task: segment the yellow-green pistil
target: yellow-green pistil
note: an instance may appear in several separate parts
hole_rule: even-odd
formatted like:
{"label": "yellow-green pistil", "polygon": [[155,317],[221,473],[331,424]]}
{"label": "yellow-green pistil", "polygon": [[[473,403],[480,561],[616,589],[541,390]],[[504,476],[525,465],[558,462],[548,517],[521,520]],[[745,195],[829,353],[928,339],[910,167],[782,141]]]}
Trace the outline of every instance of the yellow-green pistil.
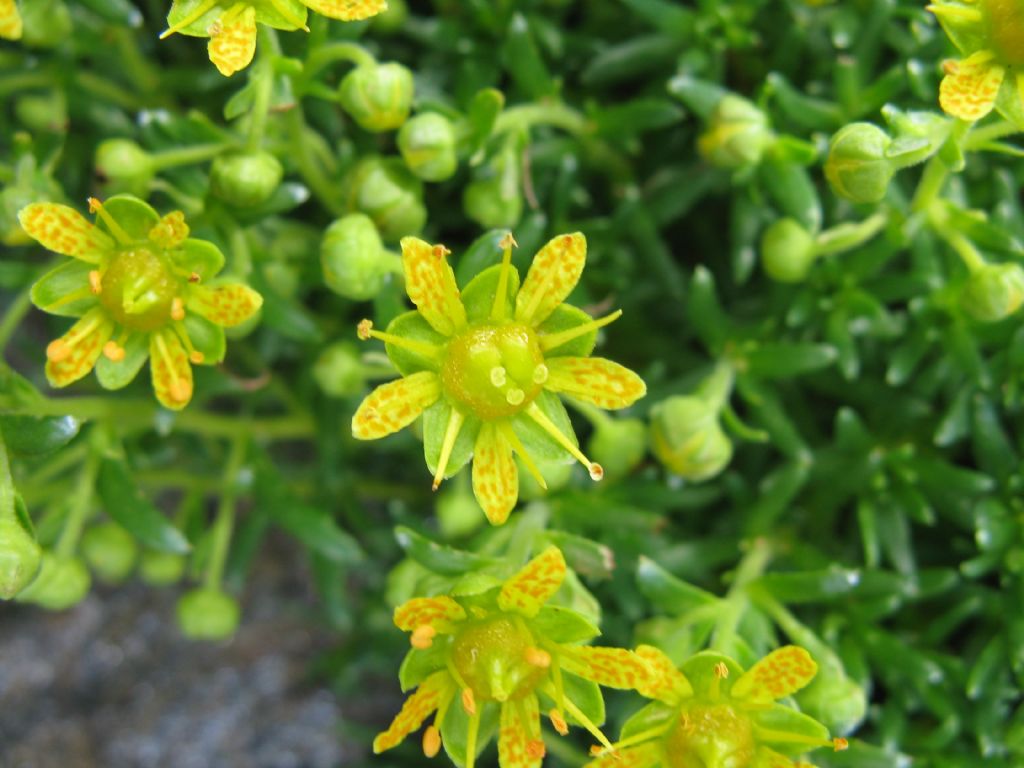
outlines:
{"label": "yellow-green pistil", "polygon": [[164,255],[144,246],[138,246],[119,251],[113,257],[103,275],[99,293],[99,300],[117,322],[129,329],[139,331],[152,331],[164,326],[172,313],[172,306],[179,290],[179,280],[173,273],[168,258]]}
{"label": "yellow-green pistil", "polygon": [[515,616],[501,613],[470,623],[454,635],[451,652],[451,658],[457,677],[464,688],[471,690],[476,700],[503,702],[520,698],[532,692],[545,676],[550,657],[536,647],[533,637],[522,621]]}

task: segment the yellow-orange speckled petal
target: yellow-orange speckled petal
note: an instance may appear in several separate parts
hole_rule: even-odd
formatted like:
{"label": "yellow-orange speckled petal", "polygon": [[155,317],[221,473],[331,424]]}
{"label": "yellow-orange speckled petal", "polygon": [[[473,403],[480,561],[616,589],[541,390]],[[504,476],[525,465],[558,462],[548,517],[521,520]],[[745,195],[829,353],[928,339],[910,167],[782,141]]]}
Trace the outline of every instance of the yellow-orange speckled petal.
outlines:
{"label": "yellow-orange speckled petal", "polygon": [[947,63],[947,73],[940,84],[939,102],[942,108],[946,113],[967,121],[977,121],[992,111],[1005,73],[1005,68],[993,62],[994,54],[988,51],[980,51],[961,61]]}
{"label": "yellow-orange speckled petal", "polygon": [[501,709],[498,743],[499,768],[538,768],[544,759],[543,742],[540,738],[540,724],[539,703],[536,695],[531,693],[520,699],[503,703]]}
{"label": "yellow-orange speckled petal", "polygon": [[446,258],[448,251],[442,245],[432,245],[416,237],[406,237],[401,240],[402,258],[408,296],[429,324],[440,333],[449,336],[466,325],[467,319],[453,272]]}
{"label": "yellow-orange speckled petal", "polygon": [[104,346],[113,333],[114,325],[103,309],[97,307],[80,318],[65,335],[51,343],[47,349],[47,361],[45,372],[49,383],[55,387],[64,387],[88,374],[94,367]]}
{"label": "yellow-orange speckled petal", "polygon": [[375,754],[397,746],[411,733],[417,730],[430,715],[439,708],[445,698],[452,694],[453,688],[450,675],[445,669],[431,675],[407,698],[398,714],[385,732],[380,733],[373,742],[373,749]]}
{"label": "yellow-orange speckled petal", "polygon": [[522,569],[505,582],[498,596],[498,606],[505,611],[514,611],[529,617],[535,616],[543,605],[557,592],[565,578],[566,564],[562,552],[556,547],[550,546],[542,553],[528,562]]}
{"label": "yellow-orange speckled petal", "polygon": [[584,268],[586,257],[586,240],[583,234],[577,233],[560,235],[549,241],[536,255],[516,299],[515,317],[519,321],[535,326],[543,322],[570,294],[578,282]]}
{"label": "yellow-orange speckled petal", "polygon": [[413,631],[421,626],[431,626],[439,622],[452,622],[461,621],[466,618],[466,614],[461,605],[451,598],[446,596],[420,597],[409,600],[396,608],[393,617],[395,625],[402,631]]}
{"label": "yellow-orange speckled petal", "polygon": [[150,337],[150,363],[152,383],[157,399],[167,408],[173,410],[181,410],[190,402],[193,392],[193,376],[188,354],[176,333],[169,329],[162,329],[152,333]]}
{"label": "yellow-orange speckled petal", "polygon": [[635,653],[626,649],[605,647],[583,646],[579,647],[563,647],[559,653],[563,669],[602,686],[623,689],[636,689],[640,686],[647,685],[651,676],[651,668],[645,660]]}
{"label": "yellow-orange speckled petal", "polygon": [[731,690],[731,696],[735,698],[746,698],[763,701],[777,700],[800,690],[812,680],[817,670],[817,665],[806,650],[798,646],[791,645],[776,650],[759,661],[735,682]]}
{"label": "yellow-orange speckled petal", "polygon": [[762,746],[757,749],[749,768],[797,768],[801,766],[804,768],[814,768],[805,763],[794,763],[790,758],[775,751],[767,747]]}
{"label": "yellow-orange speckled petal", "polygon": [[237,4],[223,14],[220,21],[211,26],[211,36],[208,46],[208,56],[223,76],[229,76],[251,64],[255,52],[257,33],[255,8],[251,6],[240,8]]}
{"label": "yellow-orange speckled petal", "polygon": [[352,419],[352,432],[354,437],[364,440],[377,439],[393,433],[412,423],[424,410],[438,400],[441,395],[440,379],[434,372],[422,371],[379,386],[363,400]]}
{"label": "yellow-orange speckled petal", "polygon": [[178,245],[188,237],[190,231],[182,211],[173,211],[163,216],[160,220],[150,231],[148,236],[151,241],[168,250]]}
{"label": "yellow-orange speckled petal", "polygon": [[584,768],[652,768],[662,763],[661,746],[657,743],[649,743],[605,753],[596,759],[587,763]]}
{"label": "yellow-orange speckled petal", "polygon": [[646,384],[636,373],[615,362],[602,358],[578,357],[552,357],[547,362],[549,376],[544,385],[546,389],[567,394],[606,409],[617,409],[627,407],[646,394]]}
{"label": "yellow-orange speckled petal", "polygon": [[97,228],[74,209],[67,206],[53,203],[34,203],[22,208],[18,215],[19,222],[26,233],[46,248],[54,252],[78,258],[89,263],[99,263],[101,253],[113,248],[113,241],[103,232]]}
{"label": "yellow-orange speckled petal", "polygon": [[669,704],[677,704],[683,699],[693,694],[692,686],[684,675],[679,671],[668,657],[659,649],[649,645],[641,645],[636,648],[635,654],[647,662],[651,673],[646,682],[637,686],[637,690],[645,697],[659,700]]}
{"label": "yellow-orange speckled petal", "polygon": [[0,38],[12,40],[20,39],[22,35],[22,21],[14,0],[0,0]]}
{"label": "yellow-orange speckled petal", "polygon": [[234,327],[249,319],[262,306],[263,300],[261,295],[251,288],[242,284],[226,284],[211,288],[200,285],[189,286],[186,302],[187,308],[201,315],[214,324],[224,327]]}
{"label": "yellow-orange speckled petal", "polygon": [[514,460],[511,446],[495,424],[486,422],[481,428],[476,441],[472,469],[472,486],[476,498],[491,524],[500,525],[506,521],[518,498],[518,471]]}
{"label": "yellow-orange speckled petal", "polygon": [[384,0],[301,0],[305,5],[314,11],[334,19],[345,21],[355,21],[370,18],[386,10],[388,3]]}

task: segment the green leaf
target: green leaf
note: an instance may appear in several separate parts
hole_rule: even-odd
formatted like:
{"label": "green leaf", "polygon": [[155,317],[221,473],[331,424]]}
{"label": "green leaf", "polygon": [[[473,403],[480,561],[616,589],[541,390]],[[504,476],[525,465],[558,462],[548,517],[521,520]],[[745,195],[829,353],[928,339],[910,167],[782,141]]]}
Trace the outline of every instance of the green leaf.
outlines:
{"label": "green leaf", "polygon": [[[497,294],[497,288],[500,278],[502,267],[501,263],[488,268],[476,275],[461,292],[462,301],[466,309],[468,319],[471,323],[488,320]],[[515,308],[515,298],[518,292],[520,284],[520,276],[515,267],[510,267],[505,306],[506,315],[505,319],[509,318]]]}
{"label": "green leaf", "polygon": [[[413,310],[402,314],[392,320],[386,329],[387,333],[416,341],[424,342],[438,346],[446,344],[446,338],[432,328],[419,312]],[[385,349],[388,357],[400,373],[406,376],[419,371],[428,370],[437,370],[437,362],[422,357],[414,352],[386,342]]]}
{"label": "green leaf", "polygon": [[678,615],[698,607],[712,605],[720,601],[716,596],[704,590],[686,583],[671,574],[649,558],[641,555],[637,568],[637,582],[640,590],[656,609],[667,614]]}
{"label": "green leaf", "polygon": [[293,501],[280,505],[276,504],[266,507],[273,521],[310,549],[333,562],[345,565],[351,565],[362,561],[364,554],[356,540],[349,534],[340,528],[332,517],[326,510]]}
{"label": "green leaf", "polygon": [[225,262],[225,257],[218,247],[209,241],[189,238],[182,242],[180,248],[174,252],[174,261],[184,271],[189,273],[194,272],[200,275],[201,282],[211,280],[223,269]]}
{"label": "green leaf", "polygon": [[[557,306],[551,314],[536,329],[541,335],[555,333],[576,328],[592,321],[592,317],[582,310],[569,304],[564,303]],[[545,357],[570,356],[587,357],[592,353],[596,345],[597,337],[597,330],[591,330],[554,348],[545,352]]]}
{"label": "green leaf", "polygon": [[794,218],[811,233],[817,233],[821,226],[822,217],[821,204],[815,187],[806,169],[802,166],[791,162],[770,159],[760,166],[760,181],[783,215]]}
{"label": "green leaf", "polygon": [[[582,713],[586,717],[595,725],[599,727],[604,723],[606,716],[603,698],[600,687],[596,683],[576,676],[572,674],[563,674],[563,684],[565,697],[574,703]],[[565,714],[567,721],[570,725],[582,726],[583,725],[567,712]],[[555,702],[551,702],[552,707]]]}
{"label": "green leaf", "polygon": [[850,597],[864,600],[901,594],[905,588],[904,576],[880,571],[865,571],[833,565],[823,570],[783,573],[777,572],[764,575],[755,582],[758,589],[764,589],[776,599],[786,604],[827,603]]}
{"label": "green leaf", "polygon": [[579,575],[589,579],[610,579],[615,568],[614,553],[610,547],[596,541],[577,535],[561,531],[548,531],[543,536],[561,550],[570,568]]}
{"label": "green leaf", "polygon": [[790,378],[825,368],[833,364],[838,358],[837,350],[831,345],[808,343],[774,342],[760,345],[746,355],[747,368],[746,372],[753,376],[764,378],[781,379]]}
{"label": "green leaf", "polygon": [[[547,432],[530,417],[520,413],[511,419],[512,427],[526,450],[533,459],[544,461],[571,460],[571,454]],[[578,443],[566,409],[557,396],[545,390],[534,401],[540,409],[559,430],[574,446]]]}
{"label": "green leaf", "polygon": [[599,110],[593,117],[600,134],[617,139],[663,128],[682,122],[685,112],[678,105],[666,99],[645,97],[636,99]]}
{"label": "green leaf", "polygon": [[[477,92],[470,103],[468,111],[468,124],[470,131],[467,140],[469,154],[473,155],[481,150],[492,132],[495,122],[505,105],[505,97],[501,92],[493,88],[486,88]],[[462,274],[460,270],[459,276],[461,284]],[[503,236],[503,232],[498,235],[498,239]]]}
{"label": "green leaf", "polygon": [[543,605],[538,614],[530,620],[530,626],[537,635],[551,642],[569,644],[587,641],[602,634],[597,625],[585,616],[569,608],[553,605]]}
{"label": "green leaf", "polygon": [[50,314],[68,317],[80,317],[98,302],[98,298],[90,293],[73,301],[63,302],[64,297],[89,286],[89,274],[96,266],[76,259],[67,261],[44,275],[31,288],[31,300],[36,307]]}
{"label": "green leaf", "polygon": [[518,87],[528,95],[531,100],[554,95],[556,90],[554,82],[535,42],[527,18],[520,13],[515,13],[512,17],[507,34],[505,36],[504,57],[507,70]]}
{"label": "green leaf", "polygon": [[114,520],[131,533],[145,546],[163,552],[182,554],[188,553],[191,547],[184,535],[159,511],[147,500],[135,484],[130,469],[122,460],[107,457],[102,460],[97,487],[106,511]]}
{"label": "green leaf", "polygon": [[28,456],[41,456],[57,450],[67,444],[78,434],[81,424],[76,418],[69,416],[40,417],[25,415],[0,415],[0,431],[9,450],[13,455]]}
{"label": "green leaf", "polygon": [[694,271],[690,287],[686,309],[688,321],[693,330],[709,352],[715,356],[724,344],[730,332],[731,321],[723,309],[717,295],[714,275],[703,266],[698,266]]}
{"label": "green leaf", "polygon": [[150,333],[132,333],[126,340],[124,346],[125,356],[121,361],[115,362],[111,360],[105,355],[100,355],[95,368],[98,381],[103,388],[110,390],[115,390],[125,387],[134,379],[149,356],[149,349]]}
{"label": "green leaf", "polygon": [[[443,396],[436,403],[425,410],[422,421],[424,453],[427,466],[432,476],[436,472],[452,408]],[[444,477],[451,478],[467,464],[473,455],[476,440],[481,424],[481,420],[467,415],[459,432],[448,461]]]}
{"label": "green leaf", "polygon": [[395,530],[395,540],[407,555],[424,567],[433,572],[450,576],[458,576],[467,572],[494,565],[499,561],[445,545],[439,544],[404,526],[397,526]]}

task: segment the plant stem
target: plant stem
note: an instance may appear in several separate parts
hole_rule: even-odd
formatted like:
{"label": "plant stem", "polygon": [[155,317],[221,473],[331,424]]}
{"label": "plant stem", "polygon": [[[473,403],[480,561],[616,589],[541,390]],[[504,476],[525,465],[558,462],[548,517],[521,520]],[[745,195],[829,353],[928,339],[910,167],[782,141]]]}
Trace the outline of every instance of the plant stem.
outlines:
{"label": "plant stem", "polygon": [[337,61],[348,61],[360,66],[372,65],[376,63],[376,59],[366,50],[357,44],[346,42],[338,42],[322,46],[314,51],[305,62],[301,84],[306,85],[326,66]]}
{"label": "plant stem", "polygon": [[234,525],[238,487],[238,477],[247,454],[248,440],[245,434],[235,436],[231,443],[229,453],[222,480],[221,496],[216,519],[213,527],[211,552],[204,581],[206,588],[216,589],[220,586],[227,557]]}
{"label": "plant stem", "polygon": [[911,210],[916,211],[925,211],[938,196],[950,171],[950,169],[938,155],[934,155],[925,166],[923,173],[911,203]]}
{"label": "plant stem", "polygon": [[973,130],[963,144],[964,150],[971,151],[981,149],[987,143],[1021,132],[1021,128],[1006,120],[1001,120],[992,124]]}
{"label": "plant stem", "polygon": [[75,489],[69,512],[65,520],[64,527],[55,548],[55,554],[62,559],[73,555],[85,524],[92,510],[92,503],[95,485],[99,469],[100,458],[96,450],[91,450],[86,458],[85,462],[81,469]]}
{"label": "plant stem", "polygon": [[214,158],[233,146],[231,143],[209,143],[160,151],[152,154],[151,157],[154,169],[158,171],[174,167],[205,162]]}
{"label": "plant stem", "polygon": [[531,104],[511,108],[501,113],[495,122],[494,129],[495,135],[519,129],[527,130],[535,125],[546,125],[556,127],[574,135],[581,135],[589,132],[589,123],[581,113],[563,104]]}
{"label": "plant stem", "polygon": [[256,88],[252,108],[250,112],[251,117],[247,145],[248,151],[257,151],[261,146],[265,132],[273,88],[272,45],[266,32],[261,28],[259,39],[259,59],[253,76],[256,82]]}
{"label": "plant stem", "polygon": [[310,188],[327,210],[337,217],[345,212],[339,201],[340,195],[332,182],[324,173],[321,167],[311,156],[304,134],[306,130],[304,115],[300,104],[296,104],[289,112],[287,123],[291,145],[295,153],[294,157],[303,178]]}
{"label": "plant stem", "polygon": [[771,558],[772,553],[770,544],[766,539],[758,538],[753,541],[737,568],[732,586],[723,601],[724,605],[714,628],[711,649],[731,656],[736,639],[737,628],[750,603],[747,586],[762,574]]}
{"label": "plant stem", "polygon": [[0,431],[0,520],[14,519],[16,514],[15,509],[15,490],[6,443],[2,431]]}

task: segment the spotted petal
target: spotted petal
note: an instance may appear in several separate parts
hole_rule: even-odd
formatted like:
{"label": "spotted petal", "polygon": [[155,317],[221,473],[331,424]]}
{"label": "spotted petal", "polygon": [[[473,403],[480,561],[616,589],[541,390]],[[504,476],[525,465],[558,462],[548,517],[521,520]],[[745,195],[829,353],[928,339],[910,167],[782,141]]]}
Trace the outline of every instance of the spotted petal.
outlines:
{"label": "spotted petal", "polygon": [[48,359],[45,369],[46,377],[53,387],[64,387],[88,374],[94,367],[104,345],[109,339],[113,331],[113,323],[102,309],[97,308],[90,311],[74,324],[68,332],[49,346],[47,352]]}
{"label": "spotted petal", "polygon": [[460,297],[454,274],[446,258],[447,249],[440,245],[432,246],[419,238],[406,237],[401,240],[402,256],[408,296],[431,326],[440,333],[449,336],[466,325],[467,319],[465,309]]}
{"label": "spotted petal", "polygon": [[543,742],[540,738],[540,726],[539,703],[536,695],[531,693],[524,698],[503,704],[501,709],[498,744],[499,768],[537,768],[541,765],[544,755]]}
{"label": "spotted petal", "polygon": [[355,438],[363,440],[377,439],[398,431],[411,423],[441,396],[440,380],[434,372],[421,371],[380,386],[368,395],[360,405],[352,419],[352,431]]}
{"label": "spotted petal", "polygon": [[731,690],[731,695],[735,698],[744,698],[760,701],[776,700],[792,694],[807,685],[813,678],[817,670],[817,665],[806,650],[798,646],[791,645],[776,650],[759,661],[735,682]]}
{"label": "spotted petal", "polygon": [[441,704],[444,697],[450,695],[452,687],[450,675],[445,669],[431,675],[405,701],[400,711],[387,730],[376,737],[373,743],[374,754],[378,754],[399,744],[411,733],[419,729],[422,724]]}
{"label": "spotted petal", "polygon": [[476,442],[472,468],[472,482],[475,497],[492,525],[501,525],[506,521],[518,498],[518,471],[513,456],[511,446],[494,423],[486,423],[481,428]]}
{"label": "spotted petal", "polygon": [[624,689],[636,689],[649,684],[651,669],[647,662],[637,654],[626,649],[588,646],[566,647],[562,649],[562,664],[564,669],[601,686]]}
{"label": "spotted petal", "polygon": [[96,265],[100,260],[100,254],[113,248],[112,240],[74,209],[64,205],[52,203],[33,203],[22,209],[18,215],[19,222],[26,233],[46,248],[57,253],[75,257]]}
{"label": "spotted petal", "polygon": [[796,768],[801,765],[807,768],[814,768],[805,763],[796,764],[788,757],[766,747],[762,746],[758,749],[751,764],[751,768]]}
{"label": "spotted petal", "polygon": [[22,32],[22,21],[14,0],[0,0],[0,38],[12,40],[20,39]]}
{"label": "spotted petal", "polygon": [[234,327],[246,321],[262,306],[263,298],[259,293],[245,285],[236,283],[230,283],[211,288],[204,286],[193,286],[188,294],[186,302],[187,308],[201,315],[214,324],[224,327]]}
{"label": "spotted petal", "polygon": [[676,704],[682,699],[692,695],[693,690],[689,682],[666,655],[659,649],[649,645],[641,645],[636,648],[636,655],[646,661],[650,670],[650,675],[645,683],[638,685],[637,689],[643,696],[670,704]]}
{"label": "spotted petal", "polygon": [[152,333],[150,339],[150,362],[152,382],[157,399],[167,408],[173,410],[181,410],[190,402],[193,392],[193,377],[188,355],[177,335],[168,328]]}
{"label": "spotted petal", "polygon": [[386,10],[387,6],[386,0],[302,0],[310,9],[331,18],[346,21],[355,21],[370,18]]}
{"label": "spotted petal", "polygon": [[536,326],[544,321],[570,294],[578,282],[583,270],[586,258],[586,238],[580,233],[556,236],[544,246],[535,256],[526,278],[517,296],[515,316],[518,321]]}
{"label": "spotted petal", "polygon": [[544,388],[557,392],[561,392],[607,409],[617,409],[627,407],[646,394],[646,384],[636,373],[615,362],[602,358],[576,357],[556,357],[547,361],[549,376]]}
{"label": "spotted petal", "polygon": [[400,630],[409,632],[414,631],[421,626],[432,626],[436,623],[459,621],[466,619],[466,614],[461,605],[451,598],[446,596],[414,598],[397,607],[394,613],[394,623]]}
{"label": "spotted petal", "polygon": [[229,76],[251,64],[255,52],[257,33],[255,8],[247,6],[233,18],[225,22],[225,17],[229,15],[230,11],[221,17],[221,21],[215,24],[208,46],[208,56],[223,76]]}
{"label": "spotted petal", "polygon": [[587,763],[583,768],[652,768],[662,764],[661,747],[659,743],[648,743],[637,746],[621,749],[606,753],[594,760]]}
{"label": "spotted petal", "polygon": [[967,121],[977,121],[992,111],[1006,70],[993,61],[994,54],[988,51],[980,51],[959,62],[953,62],[948,65],[948,72],[940,84],[940,105],[946,113]]}
{"label": "spotted petal", "polygon": [[505,582],[498,596],[498,606],[505,611],[515,611],[530,618],[538,614],[541,608],[559,589],[566,575],[566,565],[562,552],[556,547],[552,546],[530,561],[518,572]]}

